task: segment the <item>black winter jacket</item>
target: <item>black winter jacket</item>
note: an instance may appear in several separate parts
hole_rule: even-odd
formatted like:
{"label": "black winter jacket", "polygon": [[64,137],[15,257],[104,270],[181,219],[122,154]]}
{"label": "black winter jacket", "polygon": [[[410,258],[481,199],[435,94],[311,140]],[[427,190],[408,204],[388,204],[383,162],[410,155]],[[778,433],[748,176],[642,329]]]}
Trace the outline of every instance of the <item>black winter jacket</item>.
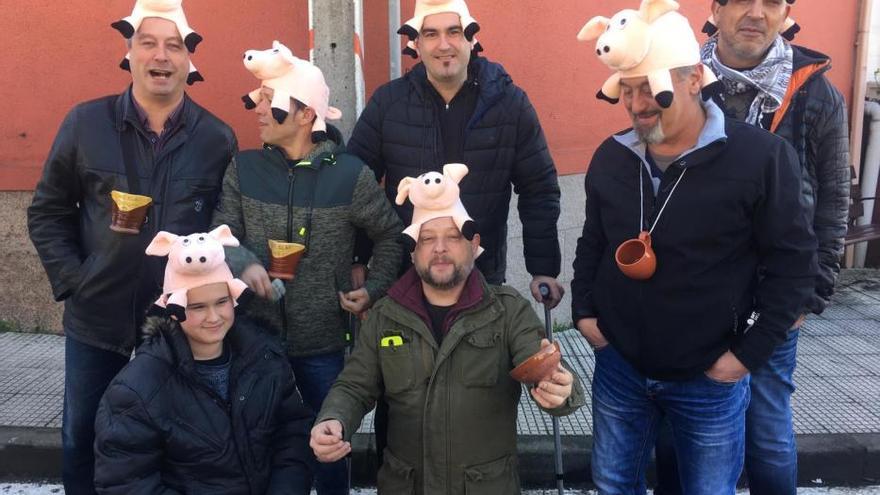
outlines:
{"label": "black winter jacket", "polygon": [[[65,300],[64,327],[68,335],[88,345],[128,355],[134,346],[136,333],[151,302],[160,293],[166,258],[145,256],[145,248],[160,229],[181,235],[205,230],[209,225],[225,169],[237,148],[235,136],[229,127],[186,96],[178,127],[158,154],[154,153],[130,96],[130,87],[125,93],[79,104],[66,116],[54,141],[28,211],[28,225],[31,239],[45,268],[56,300]],[[122,149],[124,144],[137,168],[143,194],[155,199],[139,235],[123,234],[111,231],[111,189],[130,192]]]}
{"label": "black winter jacket", "polygon": [[[559,215],[559,189],[556,172],[536,113],[525,92],[514,84],[502,66],[476,56],[469,65],[469,78],[475,81],[479,92],[475,111],[464,132],[463,161],[470,169],[460,184],[462,202],[477,224],[485,252],[475,262],[489,283],[498,284],[504,282],[506,267],[507,220],[511,193],[511,183],[518,196],[518,208],[523,227],[524,256],[528,272],[534,275],[558,276],[561,262],[556,223]],[[379,180],[384,179],[386,195],[393,203],[400,180],[407,176],[414,177],[431,170],[440,171],[444,163],[439,120],[424,66],[419,63],[407,74],[378,88],[358,120],[348,144],[348,150],[362,158],[373,170]],[[396,208],[404,224],[410,224],[413,206],[408,202]],[[360,244],[357,249],[359,259],[366,257]]]}
{"label": "black winter jacket", "polygon": [[308,494],[315,460],[308,444],[313,413],[304,406],[296,389],[292,371],[279,342],[240,317],[224,339],[230,351],[229,404],[198,376],[187,339],[177,323],[165,318],[149,319],[144,329],[153,336],[138,348],[136,356],[113,380],[102,397],[95,424],[95,486],[101,495],[162,494]]}
{"label": "black winter jacket", "polygon": [[[656,200],[643,159],[631,148],[618,141],[633,142],[633,133],[619,135],[605,141],[596,152],[586,175],[586,217],[582,237],[578,240],[572,287],[573,321],[595,316],[605,337],[631,364],[648,377],[667,380],[689,379],[708,369],[724,351],[731,350],[748,369],[758,369],[783,339],[812,292],[816,268],[816,241],[810,225],[811,210],[800,193],[801,171],[793,150],[785,141],[753,126],[725,118],[725,138],[702,144],[678,159],[664,172]],[[683,172],[683,176],[651,235],[658,265],[652,278],[642,282],[625,277],[614,262],[614,252],[621,243],[639,234],[639,174],[643,175],[646,225],[651,226],[673,185]],[[710,102],[717,124],[721,127],[722,112]],[[765,268],[759,281],[757,274],[759,265]]]}
{"label": "black winter jacket", "polygon": [[779,121],[776,128],[769,127],[774,133],[787,140],[795,149],[804,171],[805,191],[813,196],[815,207],[813,226],[817,237],[819,269],[817,275],[815,292],[806,309],[817,314],[821,313],[830,301],[840,269],[839,261],[843,252],[843,242],[847,226],[850,191],[850,174],[848,128],[846,105],[841,94],[823,74],[831,68],[829,57],[800,46],[792,46],[794,59],[790,105],[782,114],[767,116]]}

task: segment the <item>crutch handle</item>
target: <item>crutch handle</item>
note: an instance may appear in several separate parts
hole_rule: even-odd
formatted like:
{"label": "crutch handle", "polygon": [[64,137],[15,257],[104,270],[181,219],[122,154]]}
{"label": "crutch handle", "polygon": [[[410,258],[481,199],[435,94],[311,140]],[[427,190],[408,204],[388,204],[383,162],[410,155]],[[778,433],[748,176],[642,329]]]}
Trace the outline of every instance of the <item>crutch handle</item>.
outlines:
{"label": "crutch handle", "polygon": [[542,298],[544,302],[545,301],[549,300],[551,296],[550,286],[546,283],[543,282],[539,284],[538,288]]}

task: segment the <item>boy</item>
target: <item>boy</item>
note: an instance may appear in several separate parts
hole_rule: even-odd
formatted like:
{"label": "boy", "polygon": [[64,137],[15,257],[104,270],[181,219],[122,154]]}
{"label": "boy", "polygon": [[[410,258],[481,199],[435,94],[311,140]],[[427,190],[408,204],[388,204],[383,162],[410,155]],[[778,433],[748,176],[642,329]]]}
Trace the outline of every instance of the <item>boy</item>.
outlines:
{"label": "boy", "polygon": [[96,490],[102,494],[160,493],[284,493],[307,494],[313,460],[307,441],[312,418],[296,391],[292,372],[281,346],[245,320],[235,321],[235,305],[247,289],[241,281],[234,279],[225,261],[222,246],[239,244],[225,224],[209,232],[180,237],[161,231],[147,249],[147,254],[168,256],[163,295],[156,303],[172,316],[150,317],[144,327],[148,337],[133,360],[113,380],[101,400],[96,420],[95,465]]}

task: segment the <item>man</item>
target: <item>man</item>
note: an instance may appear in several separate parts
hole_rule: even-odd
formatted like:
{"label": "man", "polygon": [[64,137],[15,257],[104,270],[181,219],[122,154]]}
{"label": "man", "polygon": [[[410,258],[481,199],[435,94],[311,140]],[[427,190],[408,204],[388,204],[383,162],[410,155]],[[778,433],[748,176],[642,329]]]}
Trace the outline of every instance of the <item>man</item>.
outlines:
{"label": "man", "polygon": [[[819,266],[813,296],[801,311],[801,318],[788,332],[784,343],[779,346],[765,365],[751,373],[751,400],[746,417],[746,469],[751,494],[792,495],[796,493],[797,456],[790,405],[799,331],[806,313],[820,314],[829,302],[839,270],[846,227],[850,185],[846,110],[843,98],[823,74],[831,68],[828,56],[805,48],[788,44],[781,35],[791,7],[782,0],[722,1],[712,2],[712,12],[718,33],[704,44],[701,57],[724,84],[723,98],[729,116],[773,132],[788,141],[796,151],[803,174],[803,191],[816,204],[812,224],[817,237]],[[671,446],[662,435],[658,445],[658,482],[663,493],[680,493]]]}
{"label": "man", "polygon": [[[320,68],[294,57],[285,46],[277,42],[273,49],[253,54],[251,61],[259,60],[262,53],[280,59],[271,65],[287,64],[289,72],[283,77],[265,78],[254,102],[263,148],[239,152],[225,173],[222,198],[212,220],[214,225],[227,224],[241,241],[241,247],[226,248],[231,268],[257,295],[249,308],[250,314],[268,322],[272,329],[283,336],[304,402],[317,412],[344,363],[346,320],[341,309],[360,314],[383,295],[395,280],[402,249],[397,242],[401,224],[370,171],[359,158],[345,152],[339,131],[325,122],[326,118],[338,118],[339,111],[329,106],[329,91]],[[291,282],[274,282],[285,290],[277,294],[267,270],[270,260],[268,240],[299,243],[306,248]],[[363,287],[352,290],[348,285],[355,234],[357,228],[363,229],[375,244],[372,270]],[[319,495],[349,493],[346,460],[319,467],[316,480]],[[281,100],[286,98],[290,112],[280,113]],[[258,67],[250,67],[259,76]]]}
{"label": "man", "polygon": [[[319,461],[326,462],[341,458],[351,450],[350,440],[364,416],[381,396],[389,405],[388,443],[377,481],[379,493],[462,494],[508,495],[520,493],[516,453],[516,415],[522,386],[508,375],[511,369],[550,342],[541,339],[542,327],[527,301],[511,288],[488,284],[473,263],[481,246],[479,233],[467,240],[451,216],[427,216],[417,232],[416,246],[411,258],[414,265],[370,311],[353,353],[325,401],[312,430],[311,445]],[[544,410],[553,415],[566,415],[583,405],[583,393],[570,371],[560,366],[530,391],[533,399]]]}
{"label": "man", "polygon": [[[414,16],[398,32],[408,36],[422,61],[405,75],[382,86],[375,91],[354,128],[349,144],[350,151],[362,158],[385,184],[385,193],[393,201],[397,185],[403,177],[439,169],[443,164],[459,162],[469,165],[472,174],[462,185],[462,202],[475,217],[486,251],[476,262],[489,283],[497,285],[505,281],[507,249],[507,220],[512,184],[518,196],[518,207],[523,226],[524,256],[527,270],[533,277],[529,287],[536,301],[542,301],[538,286],[543,282],[551,287],[551,307],[557,305],[564,291],[556,279],[560,270],[560,253],[556,225],[559,214],[559,188],[555,169],[536,113],[524,91],[514,84],[501,65],[476,55],[474,34],[479,28],[462,0],[435,1],[416,0]],[[412,212],[410,206],[402,205],[396,209],[405,224],[410,222]],[[368,250],[358,249],[357,263],[365,263]]]}
{"label": "man", "polygon": [[[680,480],[686,494],[733,494],[743,463],[745,410],[749,400],[749,371],[760,369],[783,339],[813,290],[816,242],[808,221],[813,212],[800,193],[801,172],[793,149],[781,139],[752,126],[726,119],[717,104],[699,98],[707,69],[699,62],[699,47],[686,19],[672,9],[660,13],[666,23],[678,19],[679,27],[667,36],[679,38],[653,50],[644,65],[651,68],[652,79],[637,72],[619,71],[621,96],[634,127],[605,141],[595,153],[586,176],[586,220],[574,263],[572,313],[578,329],[595,349],[593,479],[602,494],[645,492],[645,471],[660,418],[669,417],[681,468]],[[615,249],[641,232],[649,233],[657,270],[646,281],[627,278],[618,265],[631,260],[615,259]],[[669,59],[684,60],[686,64],[668,67],[673,88],[671,104],[665,108],[656,101],[654,83],[665,79],[655,72]],[[608,47],[612,57],[626,57]],[[636,43],[626,47],[641,51]]]}
{"label": "man", "polygon": [[[124,93],[80,104],[65,117],[48,157],[27,216],[30,236],[46,270],[56,300],[65,302],[63,325],[65,333],[65,395],[62,428],[65,491],[69,494],[94,493],[93,483],[95,410],[107,385],[129,359],[147,308],[161,289],[164,260],[145,260],[144,249],[159,230],[181,233],[206,230],[224,171],[237,146],[232,129],[191,100],[183,91],[190,69],[190,58],[177,25],[157,11],[141,21],[131,40],[128,55],[133,84]],[[145,221],[126,233],[111,230],[111,189],[153,198]]]}
{"label": "man", "polygon": [[[150,337],[138,349],[137,356],[114,378],[103,397],[96,418],[96,487],[101,495],[127,495],[135,493],[287,494],[308,495],[314,458],[308,446],[308,433],[314,418],[297,393],[293,373],[278,340],[269,336],[265,329],[236,316],[234,307],[246,289],[241,280],[234,280],[224,260],[222,244],[238,243],[225,225],[207,233],[196,233],[183,237],[161,231],[147,249],[148,254],[169,257],[165,279],[166,292],[157,304],[169,309],[173,298],[185,295],[184,315],[176,316],[174,311],[149,318],[143,330]],[[186,258],[207,258],[208,269],[194,275],[190,266],[177,261]]]}

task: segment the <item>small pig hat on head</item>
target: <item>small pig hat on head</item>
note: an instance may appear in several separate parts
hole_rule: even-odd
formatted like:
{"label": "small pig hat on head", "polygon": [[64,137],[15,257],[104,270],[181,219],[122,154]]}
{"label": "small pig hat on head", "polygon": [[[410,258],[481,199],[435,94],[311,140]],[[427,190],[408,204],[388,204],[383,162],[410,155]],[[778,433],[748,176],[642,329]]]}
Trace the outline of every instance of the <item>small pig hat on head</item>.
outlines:
{"label": "small pig hat on head", "polygon": [[[131,39],[139,28],[141,23],[145,18],[152,17],[165,19],[174,22],[188,52],[194,53],[197,45],[204,39],[188,25],[182,6],[182,0],[136,0],[132,13],[128,16],[111,24],[113,28],[119,31],[125,39]],[[189,86],[198,81],[204,80],[194,65],[190,62],[189,74],[186,82]],[[123,70],[130,71],[130,63],[129,58],[127,54],[119,65]]]}
{"label": "small pig hat on head", "polygon": [[[796,21],[790,17],[787,17],[780,29],[780,35],[785,39],[789,41],[793,41],[795,36],[801,29],[800,25],[796,23]],[[717,34],[717,27],[715,23],[714,16],[710,16],[702,28],[702,32],[710,36]],[[724,6],[728,3],[728,0],[714,0],[721,5]],[[793,5],[796,0],[785,0],[789,5]]]}
{"label": "small pig hat on head", "polygon": [[[424,173],[415,178],[411,177],[403,177],[398,186],[398,191],[395,201],[396,205],[403,205],[408,197],[413,206],[412,224],[403,231],[404,240],[412,252],[418,239],[421,225],[436,218],[451,217],[458,228],[466,239],[471,240],[477,232],[476,224],[465,209],[460,199],[460,189],[458,184],[468,172],[467,166],[458,162],[444,165],[442,174],[435,171]],[[478,247],[477,257],[483,252],[484,248]]]}
{"label": "small pig hat on head", "polygon": [[[597,40],[596,52],[602,62],[616,71],[603,85],[596,97],[614,103],[619,102],[620,80],[624,78],[647,77],[653,97],[662,108],[669,108],[673,99],[672,69],[701,64],[700,47],[687,19],[677,12],[679,5],[675,0],[642,0],[639,10],[626,9],[619,12],[609,19],[599,16],[592,18],[580,31],[576,37],[581,41]],[[708,97],[711,93],[720,89],[712,72],[706,67],[703,73],[703,98]]]}
{"label": "small pig hat on head", "polygon": [[247,285],[241,280],[234,278],[225,260],[224,246],[239,246],[239,242],[233,235],[227,225],[221,225],[207,233],[195,233],[185,236],[179,236],[161,230],[146,249],[146,254],[154,256],[168,256],[164,280],[163,293],[154,304],[165,309],[167,314],[182,322],[186,320],[187,290],[210,284],[224,282],[228,284],[230,294],[236,306],[248,289]]}
{"label": "small pig hat on head", "polygon": [[[408,37],[410,42],[417,39],[421,30],[424,19],[430,15],[444,13],[454,13],[459,15],[466,40],[471,43],[475,51],[479,51],[483,49],[474,38],[480,27],[476,20],[472,17],[464,0],[415,0],[414,16],[404,23],[399,29],[397,33]],[[409,42],[402,52],[413,57],[417,56],[413,46]]]}
{"label": "small pig hat on head", "polygon": [[283,123],[290,111],[290,98],[296,99],[315,111],[316,118],[312,128],[312,142],[322,141],[326,136],[326,120],[336,120],[342,117],[341,111],[329,105],[329,90],[321,70],[310,62],[295,57],[287,47],[278,41],[273,41],[272,49],[246,51],[243,58],[245,67],[263,82],[261,86],[247,94],[241,98],[247,109],[255,108],[261,99],[261,87],[271,88],[274,92],[271,104],[272,115],[278,123]]}

